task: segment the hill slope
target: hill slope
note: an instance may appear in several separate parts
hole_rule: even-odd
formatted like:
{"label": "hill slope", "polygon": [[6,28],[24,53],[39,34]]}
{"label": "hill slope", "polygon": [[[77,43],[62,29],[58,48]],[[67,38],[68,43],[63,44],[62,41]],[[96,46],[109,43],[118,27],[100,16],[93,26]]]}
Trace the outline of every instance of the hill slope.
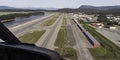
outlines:
{"label": "hill slope", "polygon": [[5,6],[0,6],[0,10],[9,9],[14,9],[16,8]]}

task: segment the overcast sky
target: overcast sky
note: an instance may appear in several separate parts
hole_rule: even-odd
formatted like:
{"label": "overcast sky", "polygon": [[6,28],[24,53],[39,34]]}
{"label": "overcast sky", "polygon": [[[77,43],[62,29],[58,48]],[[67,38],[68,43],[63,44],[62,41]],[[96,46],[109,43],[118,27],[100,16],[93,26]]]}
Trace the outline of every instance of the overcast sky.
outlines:
{"label": "overcast sky", "polygon": [[0,0],[0,6],[8,6],[20,8],[23,7],[28,7],[43,8],[77,8],[82,5],[86,5],[101,6],[107,6],[120,5],[120,0]]}

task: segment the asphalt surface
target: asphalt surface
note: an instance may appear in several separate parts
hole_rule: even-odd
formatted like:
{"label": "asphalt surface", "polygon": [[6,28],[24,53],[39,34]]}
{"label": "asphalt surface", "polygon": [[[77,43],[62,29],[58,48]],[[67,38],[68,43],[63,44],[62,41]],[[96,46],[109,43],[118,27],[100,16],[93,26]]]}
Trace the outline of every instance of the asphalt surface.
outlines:
{"label": "asphalt surface", "polygon": [[112,30],[105,28],[100,28],[102,29],[98,28],[97,27],[97,31],[102,34],[102,35],[106,37],[117,45],[120,46],[120,31],[116,30]]}
{"label": "asphalt surface", "polygon": [[67,24],[66,28],[67,34],[67,46],[70,47],[74,47],[76,45],[74,35],[73,37],[73,33],[71,28],[70,17],[68,13],[67,18]]}
{"label": "asphalt surface", "polygon": [[72,33],[73,31],[73,35],[75,39],[76,44],[76,48],[78,56],[78,60],[94,60],[88,49],[88,48],[92,48],[92,46],[88,41],[87,39],[78,27],[76,23],[72,20],[70,18]]}
{"label": "asphalt surface", "polygon": [[[37,26],[40,24],[44,22],[53,16],[55,15],[53,14],[43,17],[40,18],[33,21],[28,22],[23,24],[18,25],[14,27],[9,28],[15,35],[20,36],[24,34],[25,32],[29,32],[31,28],[32,29],[36,29],[34,30],[38,29],[42,30],[46,30],[46,31],[42,36],[35,44],[36,45],[40,47],[42,47],[54,50],[54,44],[57,37],[57,35],[59,31],[60,27],[61,28],[63,17],[65,15],[60,15],[54,23],[50,26]],[[68,16],[67,25],[66,27],[67,31],[67,36],[69,43],[68,41],[68,45],[75,47],[75,48],[77,51],[78,56],[78,60],[94,60],[89,51],[88,52],[88,48],[92,48],[92,46],[88,41],[87,39],[81,31],[73,20],[72,21],[70,17],[72,16]]]}
{"label": "asphalt surface", "polygon": [[62,22],[63,18],[63,15],[62,15],[58,17],[56,21],[55,21],[53,25],[52,25],[47,29],[46,30],[46,31],[42,37],[35,43],[36,45],[42,47],[54,50],[54,43],[57,37],[57,35],[59,31],[59,30],[61,27]]}
{"label": "asphalt surface", "polygon": [[[7,28],[11,30],[10,31],[17,37],[20,37],[21,36],[27,32],[32,28],[34,28],[32,27],[43,22],[50,18],[51,18],[56,14],[52,14],[48,15],[38,18],[34,20],[29,21],[25,23],[14,26],[10,27]],[[0,42],[5,42],[1,40],[0,40]]]}
{"label": "asphalt surface", "polygon": [[71,30],[71,26],[66,26],[67,36],[67,42],[68,40],[67,45],[69,47],[73,47],[77,44],[75,44],[75,39],[73,35],[72,28]]}
{"label": "asphalt surface", "polygon": [[18,37],[18,36],[22,36],[20,35],[25,32],[25,30],[32,28],[34,25],[39,24],[43,22],[53,16],[53,14],[51,15],[45,16],[31,21],[18,25],[13,27],[9,28],[13,33],[15,35]]}

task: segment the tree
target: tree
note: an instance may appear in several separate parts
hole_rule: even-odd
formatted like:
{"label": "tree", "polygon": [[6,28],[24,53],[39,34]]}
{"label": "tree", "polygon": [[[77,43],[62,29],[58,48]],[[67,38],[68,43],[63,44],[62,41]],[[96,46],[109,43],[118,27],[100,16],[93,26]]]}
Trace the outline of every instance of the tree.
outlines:
{"label": "tree", "polygon": [[97,20],[100,22],[106,23],[109,22],[109,21],[105,15],[101,14],[99,15]]}

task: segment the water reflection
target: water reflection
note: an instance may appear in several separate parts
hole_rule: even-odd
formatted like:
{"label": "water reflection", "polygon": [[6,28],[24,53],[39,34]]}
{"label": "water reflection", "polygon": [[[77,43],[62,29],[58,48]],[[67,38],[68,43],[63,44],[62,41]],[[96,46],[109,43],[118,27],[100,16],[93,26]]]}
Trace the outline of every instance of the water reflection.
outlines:
{"label": "water reflection", "polygon": [[3,23],[5,26],[9,27],[13,26],[26,22],[33,20],[37,18],[39,18],[45,15],[33,15],[33,16],[21,18],[15,18],[14,21],[7,22]]}

